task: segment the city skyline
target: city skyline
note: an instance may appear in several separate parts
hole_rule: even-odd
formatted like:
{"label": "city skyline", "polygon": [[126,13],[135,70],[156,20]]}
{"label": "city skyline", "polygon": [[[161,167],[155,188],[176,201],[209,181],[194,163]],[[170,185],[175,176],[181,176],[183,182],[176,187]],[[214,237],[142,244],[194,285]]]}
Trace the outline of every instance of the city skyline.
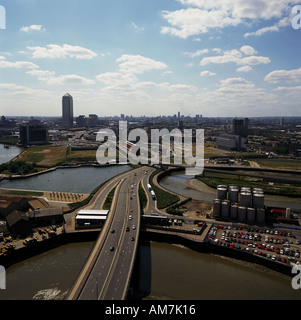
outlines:
{"label": "city skyline", "polygon": [[66,0],[62,2],[52,1],[50,5],[34,0],[23,2],[11,0],[0,3],[6,8],[6,30],[0,30],[0,74],[1,110],[3,114],[14,116],[59,116],[61,112],[61,98],[67,91],[74,97],[74,117],[88,113],[104,116],[127,114],[138,116],[172,115],[179,113],[194,116],[199,113],[206,117],[301,116],[299,104],[301,75],[299,58],[301,29],[295,30],[292,26],[292,8],[299,2],[287,0],[274,1],[261,0],[257,3],[241,1],[216,1],[212,4],[199,0],[139,1],[135,0],[107,2],[91,0],[84,2]]}

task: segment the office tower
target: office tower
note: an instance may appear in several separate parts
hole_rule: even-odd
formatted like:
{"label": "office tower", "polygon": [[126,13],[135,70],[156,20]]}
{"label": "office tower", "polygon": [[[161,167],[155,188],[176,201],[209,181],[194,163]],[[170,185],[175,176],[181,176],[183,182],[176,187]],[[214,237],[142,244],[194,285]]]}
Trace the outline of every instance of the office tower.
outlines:
{"label": "office tower", "polygon": [[234,119],[233,122],[233,134],[235,135],[239,135],[245,137],[247,137],[248,133],[248,118],[246,118],[241,120],[237,119]]}
{"label": "office tower", "polygon": [[68,93],[67,93],[63,96],[62,100],[62,104],[63,122],[63,126],[67,128],[73,127],[73,100],[72,96]]}
{"label": "office tower", "polygon": [[20,143],[25,146],[32,145],[37,145],[48,144],[48,131],[46,126],[38,120],[32,120],[30,121],[25,123],[20,126]]}

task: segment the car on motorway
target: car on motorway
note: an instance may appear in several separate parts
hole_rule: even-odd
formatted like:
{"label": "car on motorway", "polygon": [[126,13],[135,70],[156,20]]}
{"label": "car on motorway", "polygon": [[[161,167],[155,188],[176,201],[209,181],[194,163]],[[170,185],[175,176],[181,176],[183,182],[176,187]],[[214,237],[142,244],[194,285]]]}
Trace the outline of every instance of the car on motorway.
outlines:
{"label": "car on motorway", "polygon": [[135,230],[136,228],[135,224],[134,226],[133,224],[132,229]]}
{"label": "car on motorway", "polygon": [[129,220],[132,220],[132,215],[130,215],[129,218]]}
{"label": "car on motorway", "polygon": [[133,237],[132,236],[131,241],[134,241],[136,239]]}
{"label": "car on motorway", "polygon": [[112,228],[111,233],[115,233],[115,230],[113,229]]}
{"label": "car on motorway", "polygon": [[114,246],[111,246],[110,249],[111,252],[114,251]]}
{"label": "car on motorway", "polygon": [[127,232],[130,230],[128,226],[126,229]]}

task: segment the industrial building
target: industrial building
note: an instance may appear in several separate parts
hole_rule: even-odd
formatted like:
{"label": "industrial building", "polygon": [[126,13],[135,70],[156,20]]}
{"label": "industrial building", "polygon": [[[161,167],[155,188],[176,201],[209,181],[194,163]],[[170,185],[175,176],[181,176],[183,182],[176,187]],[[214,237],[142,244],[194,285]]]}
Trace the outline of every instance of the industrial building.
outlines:
{"label": "industrial building", "polygon": [[89,210],[85,209],[79,211],[75,218],[76,226],[77,229],[90,228],[102,228],[105,223],[109,211],[105,210]]}
{"label": "industrial building", "polygon": [[253,189],[246,187],[239,188],[238,186],[231,186],[219,185],[217,188],[217,196],[213,203],[213,216],[220,219],[236,221],[252,224],[264,225],[265,221],[265,217],[264,194],[261,188],[253,188]]}

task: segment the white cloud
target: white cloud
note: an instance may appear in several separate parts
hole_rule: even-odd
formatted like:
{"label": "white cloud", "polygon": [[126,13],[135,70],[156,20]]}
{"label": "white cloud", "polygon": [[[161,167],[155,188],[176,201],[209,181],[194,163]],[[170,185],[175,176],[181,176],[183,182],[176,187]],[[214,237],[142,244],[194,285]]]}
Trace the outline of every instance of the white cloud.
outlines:
{"label": "white cloud", "polygon": [[257,54],[257,52],[253,47],[246,45],[245,45],[241,47],[240,50],[242,52],[247,55],[252,55]]}
{"label": "white cloud", "polygon": [[168,68],[168,67],[165,63],[141,56],[142,55],[130,55],[124,54],[119,58],[115,61],[119,64],[119,68],[121,72],[137,74],[140,74],[148,71],[155,70],[163,70]]}
{"label": "white cloud", "polygon": [[50,44],[45,47],[26,47],[33,52],[33,58],[37,59],[38,58],[49,58],[53,59],[58,58],[75,58],[80,60],[84,60],[85,59],[90,60],[96,57],[97,55],[96,53],[89,49],[78,46],[74,46],[66,44],[62,46],[54,44]]}
{"label": "white cloud", "polygon": [[51,85],[67,85],[65,84],[73,85],[78,85],[76,84],[84,85],[88,85],[93,84],[96,82],[93,80],[87,79],[81,76],[72,74],[73,75],[64,75],[56,77],[54,71],[42,70],[32,70],[25,73],[38,77],[38,80],[43,81]]}
{"label": "white cloud", "polygon": [[238,68],[235,70],[238,72],[248,72],[254,70],[249,66],[243,66]]}
{"label": "white cloud", "polygon": [[213,11],[201,10],[197,8],[190,8],[186,9],[183,9],[171,12],[169,11],[164,11],[162,15],[164,19],[166,19],[171,26],[170,28],[165,26],[161,28],[161,34],[171,34],[179,37],[185,39],[191,36],[198,35],[203,33],[207,33],[209,29],[214,28],[222,28],[230,25],[235,26],[242,22],[238,19],[234,19],[225,15],[225,12],[219,11]]}
{"label": "white cloud", "polygon": [[256,31],[248,33],[247,33],[243,36],[246,38],[252,36],[260,36],[268,32],[277,32],[282,28],[287,26],[290,25],[292,20],[291,19],[288,15],[287,17],[285,17],[275,24],[274,25],[261,28]]}
{"label": "white cloud", "polygon": [[86,78],[78,75],[70,74],[72,75],[65,75],[57,77],[50,77],[47,81],[48,84],[55,85],[90,85],[95,83],[95,81]]}
{"label": "white cloud", "polygon": [[183,6],[189,7],[173,11],[163,11],[162,16],[168,22],[170,26],[165,26],[160,29],[163,34],[171,34],[179,37],[185,39],[190,36],[194,36],[205,33],[214,28],[219,29],[230,26],[236,26],[242,24],[251,24],[254,22],[276,19],[280,19],[275,29],[283,25],[283,21],[291,9],[291,5],[300,2],[297,0],[258,0],[254,1],[238,0],[217,0],[213,1],[203,0],[178,0]]}
{"label": "white cloud", "polygon": [[204,77],[205,76],[212,76],[216,75],[216,74],[208,70],[204,71],[203,70],[200,74],[200,76]]}
{"label": "white cloud", "polygon": [[222,55],[205,57],[201,60],[200,65],[202,66],[207,65],[211,63],[215,64],[234,63],[238,65],[252,65],[267,64],[271,62],[271,61],[268,57],[256,56],[252,55],[252,56],[243,57],[242,52],[246,54],[251,54],[256,52],[257,51],[253,48],[249,46],[244,46],[239,50],[235,49],[226,51]]}
{"label": "white cloud", "polygon": [[26,61],[22,61],[12,62],[4,60],[6,58],[2,57],[4,59],[0,59],[0,68],[6,68],[27,69],[35,69],[39,68],[39,66],[31,62]]}
{"label": "white cloud", "polygon": [[25,26],[27,27],[24,26],[19,30],[23,32],[38,31],[45,31],[45,29],[41,26],[43,25],[33,25],[29,26]]}
{"label": "white cloud", "polygon": [[209,52],[209,51],[207,48],[205,49],[198,50],[194,52],[184,52],[184,55],[187,55],[192,58],[198,57]]}
{"label": "white cloud", "polygon": [[273,71],[266,76],[264,80],[270,83],[288,82],[291,83],[301,82],[301,68],[297,69],[291,70],[277,70]]}

